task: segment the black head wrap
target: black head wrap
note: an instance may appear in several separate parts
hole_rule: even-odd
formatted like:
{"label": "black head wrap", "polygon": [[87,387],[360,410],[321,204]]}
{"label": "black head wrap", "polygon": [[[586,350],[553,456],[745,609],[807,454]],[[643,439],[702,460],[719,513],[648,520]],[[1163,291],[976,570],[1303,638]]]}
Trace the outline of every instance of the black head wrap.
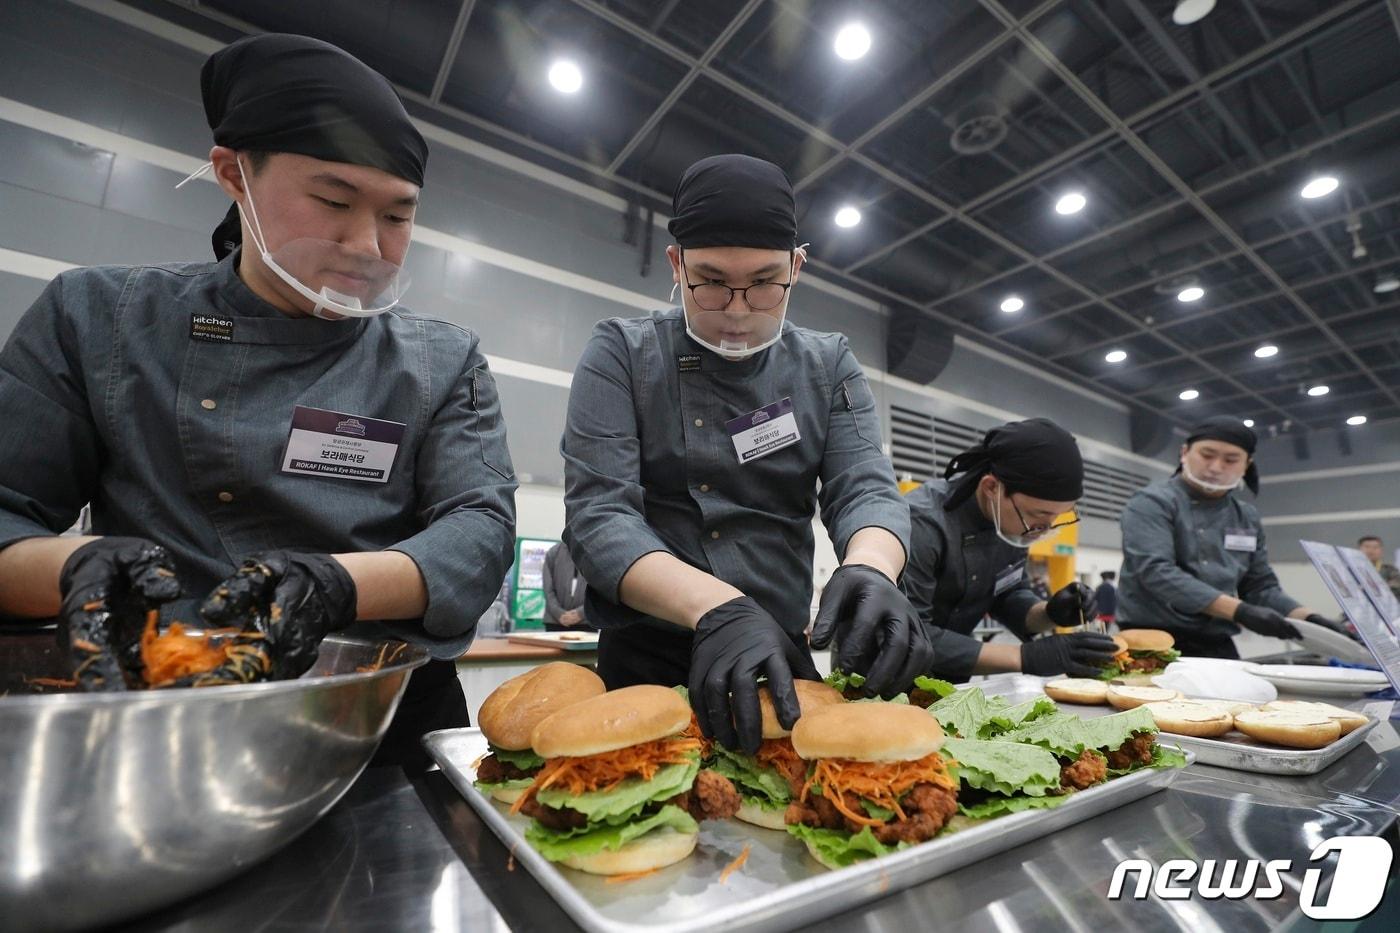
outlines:
{"label": "black head wrap", "polygon": [[[1216,440],[1239,447],[1251,458],[1243,478],[1246,486],[1253,494],[1258,495],[1260,484],[1257,469],[1253,459],[1257,444],[1257,435],[1239,419],[1229,416],[1217,416],[1208,419],[1194,426],[1189,433],[1186,442],[1187,447],[1199,440]],[[1181,471],[1179,464],[1176,473]]]}
{"label": "black head wrap", "polygon": [[[428,146],[411,121],[398,95],[384,77],[338,47],[312,38],[285,34],[267,34],[240,39],[208,57],[200,76],[205,114],[216,144],[242,150],[295,153],[325,160],[379,168],[422,187]],[[242,239],[236,204],[213,234],[215,256],[222,260]]]}
{"label": "black head wrap", "polygon": [[953,485],[944,504],[945,510],[952,511],[970,497],[981,477],[989,473],[1005,484],[1009,491],[1051,501],[1077,501],[1083,494],[1083,461],[1074,436],[1046,418],[1036,418],[1007,424],[989,430],[984,436],[981,444],[957,455],[949,461],[944,476],[950,478],[957,474],[964,474]]}
{"label": "black head wrap", "polygon": [[726,154],[706,158],[691,165],[682,176],[673,194],[673,216],[667,228],[682,248],[729,246],[790,250],[797,246],[794,194],[789,180],[778,166],[764,160],[737,154]]}

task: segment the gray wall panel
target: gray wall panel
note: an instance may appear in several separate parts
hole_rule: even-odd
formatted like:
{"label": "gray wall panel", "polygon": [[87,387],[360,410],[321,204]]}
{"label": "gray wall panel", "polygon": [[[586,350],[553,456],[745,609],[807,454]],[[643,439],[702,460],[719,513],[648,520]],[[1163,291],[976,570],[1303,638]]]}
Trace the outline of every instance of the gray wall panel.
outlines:
{"label": "gray wall panel", "polygon": [[496,373],[503,414],[508,426],[508,440],[514,466],[521,482],[563,486],[563,461],[559,453],[559,444],[563,429],[567,398],[567,389]]}
{"label": "gray wall panel", "polygon": [[101,206],[114,156],[109,152],[92,149],[63,138],[11,124],[5,124],[4,132],[0,132],[0,182],[96,206]]}
{"label": "gray wall panel", "polygon": [[46,284],[32,277],[16,275],[0,271],[0,347],[5,343],[17,322],[39,296]]}

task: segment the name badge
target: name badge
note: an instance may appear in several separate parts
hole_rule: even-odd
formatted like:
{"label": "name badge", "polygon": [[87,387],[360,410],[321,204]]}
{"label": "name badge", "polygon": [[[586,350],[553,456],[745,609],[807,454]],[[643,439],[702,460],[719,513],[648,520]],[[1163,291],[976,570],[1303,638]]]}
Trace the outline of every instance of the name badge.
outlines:
{"label": "name badge", "polygon": [[725,423],[726,430],[730,436],[741,464],[749,463],[798,442],[800,434],[795,418],[792,400],[788,397],[750,413],[731,420]]}
{"label": "name badge", "polygon": [[997,577],[994,589],[994,596],[998,596],[1015,586],[1022,578],[1024,571],[1024,561],[1002,570]]}
{"label": "name badge", "polygon": [[297,405],[293,413],[290,435],[281,469],[284,474],[328,477],[375,483],[387,483],[406,424]]}
{"label": "name badge", "polygon": [[1226,549],[1232,551],[1253,552],[1257,547],[1257,535],[1248,529],[1227,529],[1224,543]]}

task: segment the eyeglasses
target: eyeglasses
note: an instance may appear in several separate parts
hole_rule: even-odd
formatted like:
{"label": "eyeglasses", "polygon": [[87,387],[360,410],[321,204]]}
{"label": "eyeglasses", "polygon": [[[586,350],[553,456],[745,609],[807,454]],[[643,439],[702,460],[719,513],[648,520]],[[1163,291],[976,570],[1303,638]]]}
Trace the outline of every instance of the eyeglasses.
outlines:
{"label": "eyeglasses", "polygon": [[1060,521],[1047,525],[1039,525],[1033,526],[1028,523],[1016,504],[1014,500],[1014,494],[1009,494],[1006,498],[1012,505],[1018,519],[1023,525],[1023,535],[1031,537],[1041,537],[1051,532],[1080,523],[1080,518],[1075,510],[1071,510],[1072,518],[1064,521]]}
{"label": "eyeglasses", "polygon": [[749,308],[755,311],[772,310],[780,305],[792,283],[759,283],[738,289],[718,283],[689,284],[683,253],[681,259],[682,272],[686,280],[685,287],[690,290],[693,300],[698,307],[707,311],[720,311],[729,306],[735,294],[740,294]]}

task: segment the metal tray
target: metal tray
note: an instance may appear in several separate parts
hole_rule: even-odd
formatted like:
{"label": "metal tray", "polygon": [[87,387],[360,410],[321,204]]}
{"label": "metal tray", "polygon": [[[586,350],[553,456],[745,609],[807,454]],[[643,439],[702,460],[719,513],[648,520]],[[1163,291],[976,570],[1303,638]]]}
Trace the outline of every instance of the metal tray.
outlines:
{"label": "metal tray", "polygon": [[[1170,743],[1194,754],[1196,763],[1258,773],[1297,776],[1315,774],[1329,766],[1364,742],[1367,735],[1378,721],[1370,717],[1367,723],[1322,749],[1306,750],[1264,745],[1241,733],[1231,732],[1220,738],[1200,738],[1162,732]],[[999,695],[1014,703],[1026,701],[1043,692],[1044,678],[1014,674],[994,676],[970,685],[981,687],[985,693]],[[1060,702],[1058,706],[1086,718],[1095,718],[1117,712],[1113,707],[1081,705]]]}
{"label": "metal tray", "polygon": [[[698,845],[692,857],[653,874],[621,883],[558,866],[542,858],[523,838],[528,818],[507,815],[507,808],[474,789],[475,762],[489,750],[478,728],[435,731],[423,737],[425,747],[473,809],[568,914],[585,929],[597,933],[637,933],[662,930],[680,932],[717,930],[778,931],[792,929],[931,879],[1142,798],[1169,785],[1180,769],[1142,771],[1075,794],[1058,808],[1007,815],[887,856],[831,872],[823,868],[788,834],[736,821],[702,822]],[[748,846],[752,846],[746,863],[722,884],[720,874]]]}

